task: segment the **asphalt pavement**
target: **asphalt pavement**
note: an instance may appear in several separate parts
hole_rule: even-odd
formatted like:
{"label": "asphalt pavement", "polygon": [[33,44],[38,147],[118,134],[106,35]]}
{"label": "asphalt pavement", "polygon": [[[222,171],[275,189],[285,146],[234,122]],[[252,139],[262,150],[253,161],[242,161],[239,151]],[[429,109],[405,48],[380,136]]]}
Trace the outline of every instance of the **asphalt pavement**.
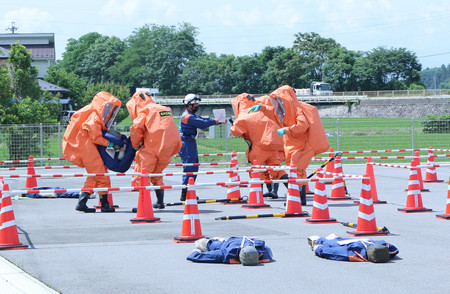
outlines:
{"label": "asphalt pavement", "polygon": [[[285,187],[280,185],[279,199],[264,199],[269,209],[243,209],[239,204],[225,205],[220,203],[198,204],[202,234],[208,237],[248,236],[264,240],[272,250],[275,261],[252,267],[238,265],[193,263],[185,259],[195,247],[193,243],[174,243],[173,238],[181,234],[184,206],[167,206],[164,210],[155,209],[154,214],[162,222],[133,224],[129,221],[137,215],[131,209],[137,206],[138,192],[113,192],[113,201],[119,207],[115,213],[84,213],[75,211],[76,199],[53,198],[35,199],[22,197],[12,200],[20,241],[29,246],[26,250],[0,250],[0,256],[10,261],[33,277],[60,293],[223,293],[244,292],[265,293],[311,292],[342,293],[445,293],[449,291],[450,253],[450,220],[437,219],[435,215],[445,213],[448,189],[449,167],[437,167],[437,175],[445,183],[424,183],[430,191],[421,193],[424,206],[434,211],[425,213],[401,213],[397,209],[406,206],[409,170],[396,168],[374,167],[379,200],[386,200],[387,204],[374,204],[377,226],[389,228],[390,235],[369,237],[376,240],[383,239],[399,248],[399,254],[393,261],[383,264],[333,261],[315,257],[307,243],[307,237],[313,235],[326,236],[332,233],[344,237],[351,237],[345,232],[355,230],[338,223],[314,224],[305,223],[303,218],[284,218],[278,217],[229,220],[215,220],[216,217],[242,215],[281,213],[285,211]],[[330,216],[341,222],[357,222],[359,206],[351,201],[328,201]],[[37,178],[38,186],[45,187],[80,188],[85,178]],[[196,194],[202,199],[225,199],[228,189],[218,186],[206,186],[196,189]],[[351,197],[358,199],[361,191],[361,180],[347,180],[346,185]],[[224,174],[198,175],[197,183],[229,181]],[[365,165],[343,164],[343,173],[361,176],[365,171]],[[25,178],[4,179],[12,191],[25,188]],[[130,177],[112,177],[112,187],[129,187]],[[180,190],[166,190],[164,202],[179,202]],[[180,176],[165,177],[165,185],[178,185],[182,181]],[[83,173],[83,169],[45,171],[45,173]],[[302,208],[311,214],[313,195],[308,195],[308,204]],[[241,187],[241,196],[249,195],[249,188]],[[97,198],[88,201],[88,205],[97,205]],[[240,174],[242,180],[249,180],[248,174]],[[327,195],[331,196],[331,185],[327,185]],[[17,174],[17,172],[2,171],[1,174]],[[0,277],[6,280],[4,271],[0,271]],[[181,170],[172,167],[168,172]],[[11,293],[34,293],[29,291]],[[153,202],[156,196],[151,192]]]}

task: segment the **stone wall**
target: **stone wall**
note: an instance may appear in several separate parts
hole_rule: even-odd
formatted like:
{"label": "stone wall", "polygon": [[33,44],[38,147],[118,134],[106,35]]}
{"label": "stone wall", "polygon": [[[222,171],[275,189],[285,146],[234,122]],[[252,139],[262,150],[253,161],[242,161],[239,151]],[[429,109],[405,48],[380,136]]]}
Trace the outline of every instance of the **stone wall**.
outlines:
{"label": "stone wall", "polygon": [[[379,99],[361,100],[359,104],[355,103],[341,104],[322,104],[314,105],[318,108],[321,118],[356,118],[375,117],[398,118],[415,118],[426,117],[429,115],[441,115],[450,114],[450,98],[427,98],[423,99]],[[200,106],[199,115],[213,117],[212,109],[225,109],[227,117],[234,116],[231,105],[222,104],[212,105],[204,104]],[[173,110],[173,116],[180,116],[185,109],[184,105],[169,105]]]}
{"label": "stone wall", "polygon": [[324,118],[356,118],[375,117],[398,118],[415,118],[426,117],[429,115],[441,115],[450,114],[450,99],[446,98],[431,98],[427,99],[384,99],[362,100],[359,104],[355,103],[344,105],[316,105],[319,111],[320,116]]}

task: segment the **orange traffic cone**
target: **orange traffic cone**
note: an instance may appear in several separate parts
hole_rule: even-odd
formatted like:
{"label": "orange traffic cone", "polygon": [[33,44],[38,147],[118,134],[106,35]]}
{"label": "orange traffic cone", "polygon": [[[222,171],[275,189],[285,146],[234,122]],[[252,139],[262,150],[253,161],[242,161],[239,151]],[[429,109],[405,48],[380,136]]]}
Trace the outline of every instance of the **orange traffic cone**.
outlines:
{"label": "orange traffic cone", "polygon": [[446,212],[444,214],[440,215],[436,215],[436,218],[440,218],[448,220],[450,219],[450,178],[449,176],[449,181],[447,197],[446,210]]}
{"label": "orange traffic cone", "polygon": [[[247,204],[242,205],[242,208],[249,209],[266,208],[270,208],[270,205],[265,204],[264,201],[261,184],[251,183],[255,181],[260,181],[260,177],[259,172],[252,171],[251,174],[250,187],[250,191]],[[253,163],[254,166],[257,165],[256,159]]]}
{"label": "orange traffic cone", "polygon": [[301,198],[300,196],[299,185],[296,181],[297,177],[297,171],[296,166],[292,164],[290,167],[289,172],[288,187],[288,191],[285,214],[295,214],[296,217],[301,217],[308,216],[308,213],[302,211]]}
{"label": "orange traffic cone", "polygon": [[[317,181],[315,185],[315,191],[314,195],[313,204],[312,217],[304,220],[304,222],[313,224],[314,223],[333,223],[337,222],[335,218],[330,218],[327,199],[326,190],[325,184],[321,181]],[[323,176],[321,172],[322,170],[320,167],[317,174],[318,178],[322,178]]]}
{"label": "orange traffic cone", "polygon": [[[335,172],[334,171],[335,164],[334,161],[330,161],[326,166],[326,168],[325,172],[331,173]],[[331,159],[334,155],[334,151],[332,147],[331,147],[329,151],[329,156]],[[325,174],[324,178],[331,178],[334,177],[330,174]],[[323,182],[327,185],[332,184],[332,181],[326,181],[328,182]]]}
{"label": "orange traffic cone", "polygon": [[[230,165],[230,169],[234,171],[237,171],[239,169],[238,164],[237,153],[234,149],[232,152],[231,162]],[[240,181],[240,177],[238,173],[236,173],[237,179],[237,181],[241,182]],[[241,184],[238,186],[243,187],[247,187],[247,185],[245,184]]]}
{"label": "orange traffic cone", "polygon": [[[331,197],[328,197],[328,199],[333,201],[338,200],[352,200],[352,198],[347,196],[346,193],[346,189],[344,180],[341,178],[336,178],[332,183],[332,188]],[[334,173],[343,174],[340,156],[336,156],[335,160],[335,164]]]}
{"label": "orange traffic cone", "polygon": [[306,187],[306,194],[311,195],[309,194],[314,194],[314,192],[309,189],[309,183],[307,182],[304,183]]}
{"label": "orange traffic cone", "polygon": [[[130,219],[130,222],[134,223],[153,222],[160,222],[160,218],[154,217],[153,209],[152,204],[150,190],[144,189],[140,189],[139,194],[136,217],[134,219]],[[149,180],[147,176],[142,176],[140,183],[142,187],[147,187],[149,184]],[[147,172],[145,168],[142,170],[142,174],[146,174]]]}
{"label": "orange traffic cone", "polygon": [[[372,162],[372,157],[368,157],[366,167],[366,173],[370,178],[371,191],[372,199],[374,204],[387,204],[387,201],[379,200],[378,198],[376,185],[373,167]],[[355,204],[359,204],[359,200],[355,200],[354,202]]]}
{"label": "orange traffic cone", "polygon": [[[31,154],[29,157],[27,172],[27,175],[35,175],[35,173],[33,157]],[[37,187],[37,181],[35,177],[27,177],[26,182],[26,188],[28,189],[32,188]]]}
{"label": "orange traffic cone", "polygon": [[[423,185],[423,179],[422,175],[421,168],[417,168],[417,177],[419,181],[420,189],[421,192],[430,192],[430,190],[429,189],[425,189]],[[420,152],[416,151],[414,157],[414,159],[417,167],[418,166],[420,165],[420,160],[419,153]]]}
{"label": "orange traffic cone", "polygon": [[[228,185],[227,192],[227,199],[241,199],[240,186],[241,185],[237,184],[235,185]],[[233,169],[233,165],[236,168],[237,164],[236,158],[232,157],[231,161],[229,177],[229,182],[233,182],[240,181],[239,175],[235,172],[233,172],[237,169]],[[231,200],[227,202],[223,202],[223,204],[233,204],[246,203],[246,201],[242,200]],[[235,151],[233,151],[233,154],[235,154]]]}
{"label": "orange traffic cone", "polygon": [[[371,187],[369,179],[363,179],[359,206],[358,219],[357,223],[356,230],[352,232],[347,232],[347,234],[354,236],[384,235],[388,234],[384,231],[379,231],[377,228],[374,209],[371,193]],[[369,177],[367,174],[362,175],[367,178]]]}
{"label": "orange traffic cone", "polygon": [[420,184],[418,178],[418,173],[415,160],[411,160],[411,166],[409,180],[407,198],[406,207],[402,208],[397,210],[405,213],[414,212],[431,212],[433,209],[427,209],[423,206],[420,188]]}
{"label": "orange traffic cone", "polygon": [[[111,193],[109,193],[108,196],[108,202],[110,205],[110,207],[116,208],[120,208],[119,207],[118,205],[114,205],[113,202],[113,198]],[[100,198],[99,196],[99,201],[97,206],[94,206],[94,208],[99,209],[101,209],[101,203]]]}
{"label": "orange traffic cone", "polygon": [[0,189],[0,204],[1,209],[0,216],[0,250],[15,250],[26,249],[29,245],[23,245],[21,242],[20,244],[18,234],[11,198],[9,192],[9,188],[8,184],[4,184],[3,195]]}
{"label": "orange traffic cone", "polygon": [[433,152],[432,147],[429,147],[429,151],[427,163],[428,166],[426,170],[426,176],[424,182],[431,183],[443,182],[443,180],[438,180],[437,178],[436,167],[433,165],[435,164],[434,157],[435,157]]}
{"label": "orange traffic cone", "polygon": [[193,186],[194,184],[194,180],[191,176],[188,181],[188,188],[184,213],[182,228],[182,232],[180,236],[174,238],[175,243],[190,243],[194,242],[199,239],[204,237],[202,234],[198,208],[196,192]]}

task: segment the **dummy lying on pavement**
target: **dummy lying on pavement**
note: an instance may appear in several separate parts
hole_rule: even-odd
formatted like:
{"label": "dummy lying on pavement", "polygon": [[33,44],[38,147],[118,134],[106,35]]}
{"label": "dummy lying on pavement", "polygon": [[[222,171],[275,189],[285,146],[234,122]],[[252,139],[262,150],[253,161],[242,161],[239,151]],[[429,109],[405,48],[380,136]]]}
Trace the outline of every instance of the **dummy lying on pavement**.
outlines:
{"label": "dummy lying on pavement", "polygon": [[308,237],[308,243],[316,255],[323,258],[342,261],[352,261],[359,262],[363,261],[367,262],[370,261],[376,263],[384,263],[395,257],[399,251],[394,245],[388,243],[383,240],[359,239],[337,237],[336,235],[332,234],[324,238],[317,236],[312,236]]}
{"label": "dummy lying on pavement", "polygon": [[194,262],[213,263],[217,263],[236,264],[241,263],[244,265],[256,265],[259,263],[265,263],[273,261],[271,249],[265,245],[265,241],[244,237],[232,237],[227,239],[216,237],[210,239],[206,238],[199,239],[195,243],[197,248],[186,258],[189,260]]}

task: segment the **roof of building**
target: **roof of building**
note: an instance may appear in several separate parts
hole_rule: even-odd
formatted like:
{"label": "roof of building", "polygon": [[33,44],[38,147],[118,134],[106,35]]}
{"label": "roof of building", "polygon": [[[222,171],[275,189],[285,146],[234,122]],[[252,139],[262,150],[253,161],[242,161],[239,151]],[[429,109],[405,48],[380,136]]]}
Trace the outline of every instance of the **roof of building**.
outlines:
{"label": "roof of building", "polygon": [[68,93],[71,91],[67,89],[50,83],[40,79],[38,79],[39,86],[40,86],[43,91],[56,92]]}

